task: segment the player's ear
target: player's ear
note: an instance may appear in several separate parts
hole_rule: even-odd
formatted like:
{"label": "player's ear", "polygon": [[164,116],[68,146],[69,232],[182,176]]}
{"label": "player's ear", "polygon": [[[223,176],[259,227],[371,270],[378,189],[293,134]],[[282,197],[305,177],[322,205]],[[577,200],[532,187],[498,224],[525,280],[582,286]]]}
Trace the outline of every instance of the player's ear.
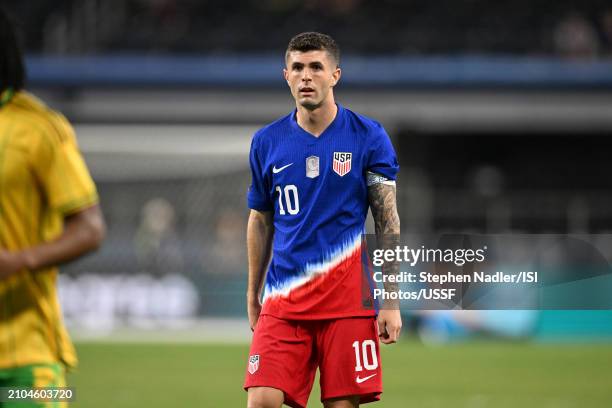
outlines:
{"label": "player's ear", "polygon": [[288,78],[289,74],[289,72],[285,67],[283,70],[283,74],[285,81],[289,82]]}
{"label": "player's ear", "polygon": [[332,74],[332,86],[334,86],[339,82],[341,75],[341,71],[340,67],[336,67],[335,71]]}

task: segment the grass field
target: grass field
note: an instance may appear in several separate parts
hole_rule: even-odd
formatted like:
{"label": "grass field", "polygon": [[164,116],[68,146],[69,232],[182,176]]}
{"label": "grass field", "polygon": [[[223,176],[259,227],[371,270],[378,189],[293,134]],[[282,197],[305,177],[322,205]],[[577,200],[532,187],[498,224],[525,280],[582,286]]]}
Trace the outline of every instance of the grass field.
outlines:
{"label": "grass field", "polygon": [[[383,347],[382,355],[385,391],[382,402],[374,405],[378,407],[461,408],[482,408],[486,407],[529,408],[612,407],[612,345],[542,345],[523,343],[469,343],[437,347],[425,346],[415,342],[405,342],[391,347]],[[70,385],[76,387],[77,401],[72,406],[81,408],[124,407],[166,408],[171,407],[246,407],[246,394],[241,388],[248,351],[247,345],[183,344],[134,344],[84,343],[77,346],[81,362],[79,370],[69,376]],[[308,406],[318,406],[319,389],[315,387]]]}

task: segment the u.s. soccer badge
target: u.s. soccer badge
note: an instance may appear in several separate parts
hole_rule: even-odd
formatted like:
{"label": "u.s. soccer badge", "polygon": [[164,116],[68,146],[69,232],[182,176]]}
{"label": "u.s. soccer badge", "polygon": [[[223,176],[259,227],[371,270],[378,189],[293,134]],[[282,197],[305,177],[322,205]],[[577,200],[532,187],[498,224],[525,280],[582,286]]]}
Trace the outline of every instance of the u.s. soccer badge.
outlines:
{"label": "u.s. soccer badge", "polygon": [[253,355],[249,357],[248,368],[248,373],[253,374],[258,370],[259,366],[259,355]]}
{"label": "u.s. soccer badge", "polygon": [[351,169],[351,165],[352,153],[348,152],[334,152],[333,157],[333,171],[342,177],[348,173]]}
{"label": "u.s. soccer badge", "polygon": [[315,156],[310,156],[306,158],[306,177],[311,178],[315,178],[319,176],[319,157]]}

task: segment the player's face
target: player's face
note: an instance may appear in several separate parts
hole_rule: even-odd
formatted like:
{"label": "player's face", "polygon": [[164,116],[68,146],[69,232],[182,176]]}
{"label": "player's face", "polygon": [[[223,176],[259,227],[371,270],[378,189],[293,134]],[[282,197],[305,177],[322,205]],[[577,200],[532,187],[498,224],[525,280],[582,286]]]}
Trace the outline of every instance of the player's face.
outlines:
{"label": "player's face", "polygon": [[284,75],[293,96],[298,104],[310,110],[313,110],[321,106],[332,92],[333,88],[339,80],[341,72],[334,59],[327,51],[320,50],[306,52],[294,51],[290,52],[286,62],[287,66],[284,70]]}

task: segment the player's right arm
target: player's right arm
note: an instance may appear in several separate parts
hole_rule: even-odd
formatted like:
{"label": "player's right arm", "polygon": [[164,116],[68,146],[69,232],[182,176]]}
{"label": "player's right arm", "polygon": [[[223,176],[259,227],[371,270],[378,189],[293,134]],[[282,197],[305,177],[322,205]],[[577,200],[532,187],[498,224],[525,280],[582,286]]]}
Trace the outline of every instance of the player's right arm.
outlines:
{"label": "player's right arm", "polygon": [[247,298],[247,309],[249,322],[251,330],[255,329],[261,310],[261,295],[263,287],[266,270],[270,261],[272,250],[273,230],[273,220],[271,211],[261,211],[252,209],[249,216],[247,230],[248,275]]}

